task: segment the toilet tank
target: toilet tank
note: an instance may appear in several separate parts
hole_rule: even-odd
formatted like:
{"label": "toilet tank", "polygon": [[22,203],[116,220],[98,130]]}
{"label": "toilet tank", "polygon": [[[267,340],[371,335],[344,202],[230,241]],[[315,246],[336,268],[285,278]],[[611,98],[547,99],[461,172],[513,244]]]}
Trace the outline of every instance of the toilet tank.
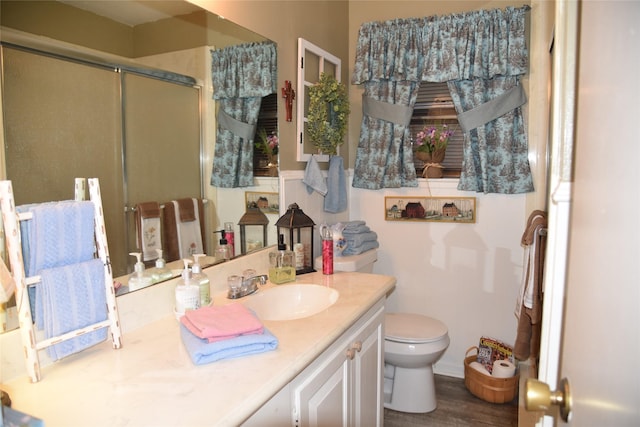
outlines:
{"label": "toilet tank", "polygon": [[[345,256],[334,256],[334,271],[357,272],[372,273],[373,265],[377,259],[377,249],[372,249],[361,254]],[[320,256],[315,259],[315,269],[322,272],[322,256]]]}

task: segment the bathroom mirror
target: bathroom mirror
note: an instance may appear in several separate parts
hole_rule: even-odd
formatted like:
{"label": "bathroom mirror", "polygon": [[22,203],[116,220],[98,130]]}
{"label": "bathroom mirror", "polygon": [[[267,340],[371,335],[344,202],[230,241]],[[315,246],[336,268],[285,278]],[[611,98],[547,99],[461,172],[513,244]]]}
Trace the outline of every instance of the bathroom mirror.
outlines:
{"label": "bathroom mirror", "polygon": [[[156,200],[162,202],[181,197],[203,197],[209,201],[206,208],[208,252],[212,252],[218,241],[212,232],[228,221],[236,223],[245,212],[245,206],[240,203],[232,206],[218,201],[222,197],[217,189],[209,185],[215,135],[215,105],[211,98],[209,48],[218,49],[237,44],[268,40],[250,30],[239,26],[185,1],[41,1],[37,2],[2,0],[1,5],[2,42],[74,58],[101,63],[113,63],[168,71],[195,77],[199,88],[197,94],[192,91],[185,97],[195,99],[200,142],[186,144],[176,136],[176,144],[185,147],[185,158],[191,158],[192,165],[181,167],[194,169],[197,182],[191,186],[199,187],[187,194],[177,194],[175,189],[162,196],[151,196],[145,201]],[[117,231],[118,235],[108,237],[115,277],[129,273],[134,260],[129,255],[131,238],[124,237],[131,228],[133,215],[126,211],[127,178],[104,172],[100,177],[102,188],[114,187],[113,196],[116,200],[106,200],[103,189],[103,205],[120,206],[111,216],[120,221],[120,225],[107,225],[107,231]],[[74,176],[88,176],[85,164],[65,162],[65,149],[52,150],[49,162],[62,165]],[[138,164],[135,175],[139,180],[156,175],[159,169],[153,156],[145,158],[144,154]],[[278,181],[276,177],[256,177],[256,186],[245,190],[278,193]],[[99,164],[95,171],[104,167],[105,153],[95,156]],[[139,114],[143,117],[156,101],[148,101]],[[136,139],[126,141],[130,149],[135,149]],[[14,179],[5,167],[2,178]],[[5,144],[10,143],[10,137],[4,128]],[[3,166],[12,161],[4,154]],[[3,112],[11,109],[3,100]],[[245,189],[235,189],[243,198]],[[199,70],[197,76],[192,76],[191,69]],[[46,200],[55,200],[59,196],[53,195]],[[63,157],[56,159],[56,151]],[[33,119],[34,129],[39,124]],[[75,113],[80,121],[83,115]],[[25,172],[36,174],[35,169]],[[72,189],[73,181],[67,184]],[[77,166],[80,172],[73,172]],[[110,159],[116,163],[120,159]]]}

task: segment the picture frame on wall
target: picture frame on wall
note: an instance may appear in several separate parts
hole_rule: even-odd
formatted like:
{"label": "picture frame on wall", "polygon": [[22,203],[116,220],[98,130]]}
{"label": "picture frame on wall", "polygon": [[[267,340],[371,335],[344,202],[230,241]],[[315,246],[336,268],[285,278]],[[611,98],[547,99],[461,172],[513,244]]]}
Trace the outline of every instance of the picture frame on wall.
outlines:
{"label": "picture frame on wall", "polygon": [[262,212],[266,214],[279,214],[279,197],[278,193],[274,192],[251,192],[247,191],[245,194],[245,209],[249,207],[251,203],[255,202]]}
{"label": "picture frame on wall", "polygon": [[472,223],[476,222],[476,197],[418,197],[396,196],[385,196],[385,220],[390,221],[417,221],[440,222]]}

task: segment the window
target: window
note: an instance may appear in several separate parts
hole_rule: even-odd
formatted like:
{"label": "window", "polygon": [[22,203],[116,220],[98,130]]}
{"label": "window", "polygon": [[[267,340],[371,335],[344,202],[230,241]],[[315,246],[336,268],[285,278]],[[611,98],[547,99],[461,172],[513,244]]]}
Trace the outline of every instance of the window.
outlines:
{"label": "window", "polygon": [[[309,88],[319,81],[322,73],[332,74],[339,83],[341,80],[341,59],[304,39],[298,38],[298,80],[296,96],[297,120],[297,161],[308,161],[312,154],[316,154],[317,150],[306,135],[307,115],[309,108]],[[316,155],[316,160],[320,162],[329,160],[329,155]]]}
{"label": "window", "polygon": [[[261,129],[264,129],[267,135],[278,134],[277,109],[277,94],[270,94],[262,98],[259,114],[256,127],[256,135],[253,141],[257,141],[258,135]],[[273,169],[268,167],[269,159],[267,155],[261,150],[256,147],[254,142],[254,153],[253,168],[254,176],[273,176]]]}
{"label": "window", "polygon": [[[463,154],[463,134],[459,126],[455,109],[448,88],[447,83],[440,83],[422,82],[420,86],[417,99],[410,124],[410,131],[412,142],[415,138],[415,136],[425,125],[438,124],[447,124],[450,128],[455,130],[454,134],[450,139],[443,164],[444,169],[443,173],[444,177],[460,177]],[[425,164],[414,156],[417,175],[421,177]]]}

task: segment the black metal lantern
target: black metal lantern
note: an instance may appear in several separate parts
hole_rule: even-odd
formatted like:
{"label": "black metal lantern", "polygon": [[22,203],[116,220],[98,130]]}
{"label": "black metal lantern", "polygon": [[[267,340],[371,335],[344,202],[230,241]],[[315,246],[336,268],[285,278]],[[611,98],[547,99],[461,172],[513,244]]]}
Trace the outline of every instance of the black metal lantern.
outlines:
{"label": "black metal lantern", "polygon": [[[240,229],[241,254],[245,254],[254,250],[267,246],[267,227],[269,220],[264,213],[260,210],[255,202],[252,202],[248,207],[245,213],[238,222]],[[260,240],[260,226],[262,229],[261,242]]]}
{"label": "black metal lantern", "polygon": [[276,223],[278,236],[282,234],[289,247],[295,254],[296,262],[296,274],[301,274],[316,271],[313,267],[314,257],[314,248],[313,233],[315,224],[311,218],[304,214],[297,204],[293,203],[288,208],[286,212]]}

